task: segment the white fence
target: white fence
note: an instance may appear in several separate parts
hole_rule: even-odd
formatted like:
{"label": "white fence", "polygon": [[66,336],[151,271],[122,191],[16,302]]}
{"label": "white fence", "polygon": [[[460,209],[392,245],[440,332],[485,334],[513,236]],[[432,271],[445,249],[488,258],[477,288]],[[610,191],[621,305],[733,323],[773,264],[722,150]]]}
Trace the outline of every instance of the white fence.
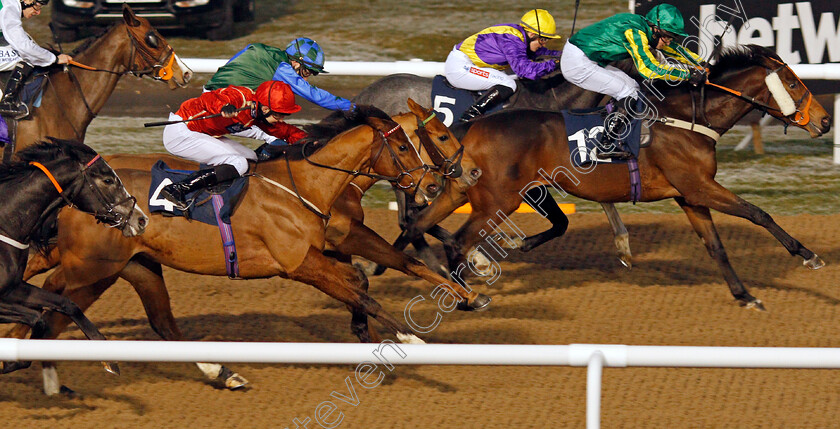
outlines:
{"label": "white fence", "polygon": [[[386,62],[361,62],[329,61],[325,62],[325,69],[334,75],[375,76],[385,76],[398,73],[411,73],[419,76],[430,77],[443,73],[445,63],[439,62],[429,62],[418,59],[413,59],[408,61]],[[840,64],[800,64],[791,66],[795,73],[802,79],[829,80],[840,80]],[[212,59],[184,58],[183,60],[195,73],[213,73],[220,67],[226,63],[226,59]],[[834,164],[840,164],[840,132],[837,131],[840,126],[840,94],[836,94],[834,104]],[[739,144],[739,148],[744,148],[750,141],[746,139]]]}
{"label": "white fence", "polygon": [[379,347],[393,347],[386,357],[384,350],[379,353],[392,365],[508,365],[531,366],[587,366],[587,429],[600,428],[601,375],[603,367],[687,367],[840,369],[840,348],[724,347],[652,346],[586,344],[558,345],[495,345],[433,344],[417,345],[384,343],[378,344],[281,343],[127,341],[32,340],[0,339],[0,361],[26,360],[75,361],[212,362],[337,364],[357,364],[371,360],[372,352]]}

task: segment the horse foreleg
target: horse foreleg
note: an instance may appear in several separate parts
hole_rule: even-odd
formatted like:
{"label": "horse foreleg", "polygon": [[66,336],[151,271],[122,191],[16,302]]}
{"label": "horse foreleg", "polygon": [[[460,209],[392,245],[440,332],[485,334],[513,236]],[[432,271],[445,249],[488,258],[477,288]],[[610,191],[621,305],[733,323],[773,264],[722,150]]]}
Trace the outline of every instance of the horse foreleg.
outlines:
{"label": "horse foreleg", "polygon": [[31,252],[22,280],[27,281],[37,275],[45,272],[57,266],[60,262],[60,256],[56,246],[52,246],[48,249],[46,254],[36,251]]}
{"label": "horse foreleg", "polygon": [[421,262],[397,250],[375,232],[360,222],[353,220],[350,225],[350,231],[347,238],[336,248],[345,253],[359,255],[376,263],[428,281],[434,286],[440,286],[446,289],[452,294],[461,298],[464,305],[458,307],[467,310],[475,310],[485,308],[491,300],[488,296],[473,291],[451,286],[447,280],[434,272]]}
{"label": "horse foreleg", "polygon": [[674,198],[686,214],[690,222],[698,235],[703,241],[709,254],[715,261],[721,270],[733,296],[744,306],[761,310],[765,310],[761,301],[750,295],[740,280],[729,262],[727,254],[714,225],[708,207],[689,205],[682,197]]}
{"label": "horse foreleg", "polygon": [[[366,277],[357,269],[347,264],[341,263],[322,254],[319,250],[310,247],[302,264],[296,269],[288,274],[290,279],[310,284],[323,292],[347,305],[354,314],[363,312],[379,321],[389,331],[396,335],[400,341],[410,343],[423,343],[407,325],[397,320],[383,309],[380,304],[365,292]],[[356,328],[354,323],[353,333],[359,335]],[[369,340],[360,336],[360,340]]]}
{"label": "horse foreleg", "polygon": [[614,234],[614,243],[617,249],[619,258],[621,262],[625,267],[630,268],[632,267],[632,256],[629,241],[629,234],[623,222],[620,217],[619,213],[613,203],[600,203],[608,219]]}
{"label": "horse foreleg", "polygon": [[[171,309],[170,300],[162,274],[162,268],[160,264],[142,256],[135,256],[120,273],[121,277],[130,283],[140,298],[152,328],[163,340],[178,341],[184,339],[177,325]],[[246,379],[222,365],[215,363],[195,363],[207,378],[218,382],[231,390],[241,388],[249,383]]]}
{"label": "horse foreleg", "polygon": [[[44,322],[40,311],[35,310],[21,305],[17,305],[0,302],[0,322],[5,323],[18,323],[26,325],[35,329],[43,330],[43,326]],[[0,362],[0,374],[8,373],[31,366],[32,361],[10,361],[6,362]]]}
{"label": "horse foreleg", "polygon": [[786,249],[793,256],[799,256],[803,258],[803,265],[812,269],[822,268],[825,264],[814,252],[806,248],[797,240],[792,237],[775,222],[770,215],[758,207],[742,199],[716,182],[712,181],[684,198],[690,204],[704,206],[727,214],[744,218],[755,224],[763,227],[771,233]]}

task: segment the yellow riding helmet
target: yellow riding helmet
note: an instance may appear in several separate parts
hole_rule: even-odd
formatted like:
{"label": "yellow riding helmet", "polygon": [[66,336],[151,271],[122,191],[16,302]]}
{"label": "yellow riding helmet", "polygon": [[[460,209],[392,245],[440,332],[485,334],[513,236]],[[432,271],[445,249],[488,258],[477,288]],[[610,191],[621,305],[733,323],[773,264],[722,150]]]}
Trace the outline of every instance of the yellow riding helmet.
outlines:
{"label": "yellow riding helmet", "polygon": [[555,20],[549,12],[543,9],[533,9],[524,14],[521,19],[520,24],[529,32],[536,34],[540,37],[559,39],[561,36],[556,34],[556,27]]}

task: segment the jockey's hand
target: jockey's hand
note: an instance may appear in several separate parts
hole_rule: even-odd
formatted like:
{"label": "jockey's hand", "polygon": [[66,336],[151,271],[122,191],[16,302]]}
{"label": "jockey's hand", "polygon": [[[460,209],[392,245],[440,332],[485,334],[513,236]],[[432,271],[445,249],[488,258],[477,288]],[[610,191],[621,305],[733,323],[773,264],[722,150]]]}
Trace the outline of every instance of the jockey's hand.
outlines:
{"label": "jockey's hand", "polygon": [[695,68],[693,67],[689,69],[690,75],[688,80],[693,86],[697,86],[705,82],[707,77],[705,69]]}
{"label": "jockey's hand", "polygon": [[67,64],[74,59],[70,55],[64,54],[58,54],[56,60],[56,64]]}
{"label": "jockey's hand", "polygon": [[220,112],[223,117],[227,118],[231,118],[236,116],[238,112],[237,113],[237,108],[233,105],[229,104],[225,104],[221,109]]}

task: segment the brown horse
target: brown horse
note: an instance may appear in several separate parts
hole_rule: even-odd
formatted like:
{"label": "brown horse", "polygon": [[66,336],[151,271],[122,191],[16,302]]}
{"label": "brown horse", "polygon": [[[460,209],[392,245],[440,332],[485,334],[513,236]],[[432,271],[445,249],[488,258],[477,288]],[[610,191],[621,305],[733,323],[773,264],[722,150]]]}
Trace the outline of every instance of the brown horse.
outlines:
{"label": "brown horse", "polygon": [[49,136],[83,141],[89,124],[102,108],[114,90],[119,79],[127,73],[140,77],[149,75],[156,80],[166,81],[171,88],[187,85],[192,73],[182,62],[168,43],[150,24],[146,19],[139,17],[126,5],[123,10],[123,22],[113,26],[101,36],[81,45],[73,55],[76,62],[94,69],[67,67],[51,71],[47,76],[40,107],[33,109],[29,119],[17,122],[16,144],[7,145],[4,154],[4,160],[8,160],[13,150],[20,150]]}
{"label": "brown horse", "polygon": [[[364,213],[361,203],[362,194],[377,181],[367,177],[357,177],[345,190],[332,207],[330,220],[327,226],[325,252],[341,261],[350,262],[350,255],[357,255],[427,281],[435,287],[442,285],[463,300],[460,309],[482,309],[489,303],[489,298],[474,291],[468,293],[459,287],[450,289],[448,280],[435,273],[419,261],[395,249],[374,231],[364,225]],[[130,282],[137,291],[159,291],[140,295],[154,330],[166,340],[181,340],[182,336],[171,313],[160,264],[150,260],[132,260],[120,273],[120,277]],[[434,164],[429,153],[439,151],[443,158],[454,159],[461,150],[460,143],[433,113],[409,99],[408,105],[412,113],[393,116],[417,148],[424,162]],[[147,170],[159,159],[163,158],[170,167],[180,169],[195,169],[195,164],[175,157],[157,154],[117,155],[107,157],[110,164],[122,169],[126,168]],[[239,388],[247,383],[245,379],[227,368],[216,364],[200,363],[199,368],[211,379],[217,379],[231,389]],[[118,277],[112,277],[108,280],[73,288],[74,296],[89,305],[116,281]],[[31,257],[26,279],[54,267],[60,263],[58,251],[54,249],[49,256],[39,254]],[[471,186],[477,178],[473,162],[466,156],[459,162],[465,174],[452,181],[459,186]],[[44,284],[44,288],[53,291],[67,291],[62,269],[52,272]],[[52,365],[44,363],[45,386],[56,386],[50,393],[58,390],[57,373]],[[56,336],[66,325],[66,319],[54,318],[51,330]],[[14,336],[21,338],[26,334],[25,327],[21,326],[13,331]],[[142,264],[151,275],[137,275],[141,270],[137,264]],[[429,142],[422,143],[420,135],[428,135]],[[422,125],[426,133],[416,133]]]}
{"label": "brown horse", "polygon": [[[255,173],[272,181],[252,179],[247,192],[231,219],[239,239],[240,277],[248,278],[284,277],[310,284],[346,304],[353,314],[351,329],[363,341],[372,341],[378,336],[367,324],[367,316],[371,314],[402,341],[420,341],[407,326],[384,311],[367,293],[367,281],[363,274],[350,265],[324,255],[326,229],[323,217],[306,208],[298,198],[278,188],[277,183],[293,189],[285,159],[276,159],[258,165]],[[173,318],[161,270],[161,264],[185,271],[214,275],[226,275],[224,260],[214,252],[204,253],[198,250],[218,248],[219,244],[211,226],[178,218],[160,217],[151,223],[144,236],[138,239],[126,239],[94,230],[86,219],[69,212],[60,217],[57,250],[52,253],[61,264],[44,284],[45,289],[59,291],[83,308],[87,308],[120,276],[129,281],[140,295],[154,330],[165,339],[180,339],[181,335]],[[303,145],[290,149],[290,171],[299,192],[317,212],[328,213],[354,175],[346,172],[358,172],[369,168],[395,182],[411,179],[411,187],[432,195],[440,189],[435,176],[426,173],[421,160],[404,132],[394,132],[397,123],[371,116],[366,121],[371,125],[353,128],[332,139],[328,144]],[[235,389],[245,383],[241,377],[216,364],[200,364],[201,369]],[[128,188],[140,192],[149,189],[149,172],[137,170],[119,170]],[[56,337],[68,323],[65,318],[49,316],[45,337]],[[149,156],[143,156],[141,162],[133,161],[134,166],[148,162]],[[313,167],[310,162],[330,166],[330,169]],[[48,394],[59,390],[55,382]],[[371,110],[371,114],[384,115]]]}
{"label": "brown horse", "polygon": [[[715,139],[708,135],[723,134],[752,109],[762,109],[784,122],[809,131],[812,137],[818,137],[830,129],[830,117],[796,76],[772,51],[756,46],[727,51],[711,71],[711,80],[725,87],[740,89],[740,96],[709,85],[703,98],[699,90],[688,85],[660,88],[664,100],[652,102],[654,108],[686,123],[706,124],[706,134],[678,127],[669,119],[658,120],[651,126],[651,145],[641,151],[638,162],[641,173],[642,201],[655,201],[667,198],[675,198],[721,270],[732,294],[743,306],[762,309],[761,301],[750,295],[733,270],[711,218],[709,209],[744,218],[767,229],[793,255],[800,255],[808,268],[817,269],[824,265],[816,254],[788,235],[767,213],[737,196],[716,182]],[[461,142],[483,173],[476,185],[461,194],[448,187],[417,219],[409,238],[440,222],[462,204],[469,201],[473,210],[469,219],[445,245],[451,270],[462,273],[465,252],[491,231],[485,231],[489,221],[500,226],[499,212],[509,215],[522,201],[521,191],[535,181],[556,187],[578,197],[599,202],[630,201],[630,185],[626,165],[601,164],[582,175],[572,164],[564,120],[561,114],[539,111],[511,111],[498,113],[476,121]],[[777,73],[797,109],[792,116],[783,115],[764,80],[770,73]],[[512,246],[532,247],[546,238],[539,235],[523,239],[507,240]],[[541,169],[553,175],[550,180],[537,173]],[[698,106],[697,100],[706,100]]]}

